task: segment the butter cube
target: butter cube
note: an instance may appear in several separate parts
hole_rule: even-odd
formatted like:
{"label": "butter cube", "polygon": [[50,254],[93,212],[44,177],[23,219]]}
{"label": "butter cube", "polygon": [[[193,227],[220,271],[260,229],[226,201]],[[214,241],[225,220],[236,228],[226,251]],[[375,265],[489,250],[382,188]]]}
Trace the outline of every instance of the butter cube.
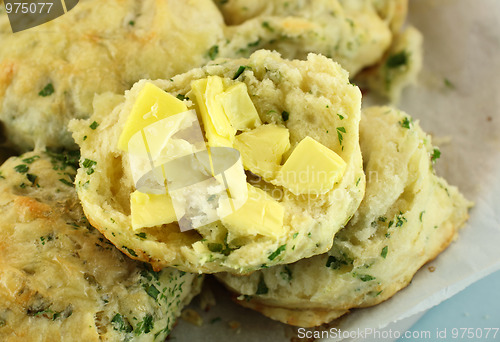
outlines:
{"label": "butter cube", "polygon": [[130,197],[131,206],[132,228],[136,230],[146,227],[152,227],[161,225],[171,223],[177,220],[177,217],[170,196],[167,194],[162,194],[158,195],[154,194],[146,194],[135,190]]}
{"label": "butter cube", "polygon": [[279,169],[282,159],[283,154],[290,148],[289,136],[289,132],[287,128],[272,124],[266,124],[247,132],[242,133],[235,138],[234,147],[240,152],[244,167],[255,174],[262,176],[266,180],[270,180],[274,178],[276,173]]}
{"label": "butter cube", "polygon": [[296,195],[305,194],[324,194],[331,190],[336,182],[342,178],[346,169],[346,164],[342,158],[335,152],[310,137],[306,137],[297,145],[277,175],[276,182],[288,189]]}
{"label": "butter cube", "polygon": [[231,124],[236,130],[245,131],[256,128],[262,124],[257,111],[248,93],[247,87],[245,83],[240,82],[230,87],[223,93],[218,96],[225,113]]}
{"label": "butter cube", "polygon": [[146,83],[144,87],[140,92],[134,104],[118,141],[118,148],[124,151],[128,151],[128,143],[130,139],[134,134],[148,126],[160,120],[173,115],[187,111],[187,107],[183,102],[154,85],[150,83]]}
{"label": "butter cube", "polygon": [[221,218],[222,223],[224,224],[232,236],[254,236],[258,234],[275,238],[279,238],[285,234],[285,228],[283,224],[284,216],[284,209],[282,205],[264,191],[260,189],[247,184],[248,190],[248,198],[244,205],[231,214]]}
{"label": "butter cube", "polygon": [[215,147],[220,146],[227,147],[231,147],[236,131],[231,125],[223,109],[220,100],[216,97],[223,92],[223,85],[222,78],[215,76],[211,76],[205,79],[196,80],[191,83],[191,92],[198,107],[205,131],[209,146]]}

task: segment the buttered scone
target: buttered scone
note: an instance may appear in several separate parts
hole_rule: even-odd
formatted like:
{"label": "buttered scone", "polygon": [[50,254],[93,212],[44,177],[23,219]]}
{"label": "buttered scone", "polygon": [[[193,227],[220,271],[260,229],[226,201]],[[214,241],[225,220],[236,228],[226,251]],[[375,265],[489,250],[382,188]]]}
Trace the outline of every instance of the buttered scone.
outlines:
{"label": "buttered scone", "polygon": [[169,333],[182,308],[199,291],[202,279],[199,275],[186,273],[170,268],[155,272],[146,264],[129,259],[113,246],[95,229],[90,226],[85,218],[72,184],[76,171],[77,156],[33,152],[8,159],[0,168],[0,294],[0,341],[162,341]]}
{"label": "buttered scone", "polygon": [[245,56],[258,49],[276,50],[289,59],[305,59],[309,52],[322,54],[340,63],[353,76],[364,68],[375,64],[382,58],[406,18],[408,0],[276,0],[230,0],[228,1],[216,1],[228,25],[225,36],[227,40],[219,43],[218,49],[222,56]]}
{"label": "buttered scone", "polygon": [[384,301],[409,284],[414,274],[422,265],[436,257],[456,237],[458,229],[468,217],[468,208],[472,205],[459,192],[457,188],[448,185],[445,180],[436,176],[432,164],[439,156],[439,150],[432,147],[430,137],[422,132],[418,124],[405,114],[389,107],[373,107],[365,110],[361,120],[360,129],[361,146],[367,179],[366,194],[359,209],[347,226],[336,235],[332,249],[326,254],[303,260],[291,265],[279,266],[256,272],[249,276],[236,277],[229,274],[216,275],[229,289],[241,295],[237,300],[239,304],[256,310],[269,317],[289,324],[306,327],[316,326],[334,319],[346,313],[352,308],[367,307]]}
{"label": "buttered scone", "polygon": [[291,263],[329,250],[336,232],[346,224],[361,202],[365,182],[359,145],[360,90],[349,82],[347,73],[336,62],[311,53],[306,61],[284,61],[278,54],[263,50],[255,53],[248,59],[226,60],[162,81],[139,81],[125,96],[109,94],[95,98],[93,117],[89,120],[71,121],[70,126],[75,140],[81,147],[81,167],[76,178],[77,190],[87,217],[107,238],[131,257],[151,263],[155,269],[171,265],[185,271],[246,273],[273,265]]}
{"label": "buttered scone", "polygon": [[168,1],[164,0],[82,0],[68,13],[43,25],[13,34],[3,4],[0,0],[0,119],[5,126],[7,137],[10,143],[23,150],[30,150],[33,146],[76,147],[66,126],[71,118],[88,118],[91,114],[94,94],[108,91],[121,93],[128,89],[137,81],[144,78],[166,78],[202,65],[209,59],[208,52],[223,36],[224,24],[221,14],[211,0]]}

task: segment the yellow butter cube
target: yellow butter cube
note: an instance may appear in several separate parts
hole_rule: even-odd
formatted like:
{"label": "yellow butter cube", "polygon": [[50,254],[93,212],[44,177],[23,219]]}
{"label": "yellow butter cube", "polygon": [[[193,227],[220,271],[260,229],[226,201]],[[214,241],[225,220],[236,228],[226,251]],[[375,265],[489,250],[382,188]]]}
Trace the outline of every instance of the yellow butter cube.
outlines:
{"label": "yellow butter cube", "polygon": [[223,92],[223,85],[222,78],[215,76],[211,76],[205,79],[196,80],[191,83],[191,92],[198,107],[205,131],[209,146],[216,147],[218,146],[231,147],[236,131],[231,125],[227,117],[217,96]]}
{"label": "yellow butter cube", "polygon": [[256,128],[262,124],[257,111],[248,93],[247,87],[245,83],[240,82],[230,87],[223,93],[218,96],[225,113],[231,124],[236,130],[245,131]]}
{"label": "yellow butter cube", "polygon": [[306,137],[297,145],[277,175],[276,182],[288,189],[296,195],[305,194],[324,194],[332,189],[336,182],[340,181],[344,174],[346,169],[346,163],[337,153],[310,137]]}
{"label": "yellow butter cube", "polygon": [[118,141],[118,148],[124,151],[128,151],[128,143],[130,139],[135,133],[156,122],[169,116],[187,111],[187,107],[183,102],[159,88],[151,83],[146,83],[144,87],[140,92],[134,104]]}
{"label": "yellow butter cube", "polygon": [[234,147],[240,152],[244,167],[255,174],[262,176],[266,180],[273,179],[281,164],[283,154],[290,148],[289,133],[287,128],[272,124],[266,124],[247,132],[242,133],[235,138]]}
{"label": "yellow butter cube", "polygon": [[247,184],[248,190],[248,198],[244,205],[231,214],[220,219],[231,234],[235,236],[249,236],[260,235],[278,238],[285,234],[285,228],[283,224],[284,216],[284,209],[282,205],[264,191],[260,189]]}
{"label": "yellow butter cube", "polygon": [[132,228],[136,230],[147,227],[152,227],[170,223],[178,220],[170,196],[167,194],[147,194],[137,191],[132,193],[130,198],[131,206]]}

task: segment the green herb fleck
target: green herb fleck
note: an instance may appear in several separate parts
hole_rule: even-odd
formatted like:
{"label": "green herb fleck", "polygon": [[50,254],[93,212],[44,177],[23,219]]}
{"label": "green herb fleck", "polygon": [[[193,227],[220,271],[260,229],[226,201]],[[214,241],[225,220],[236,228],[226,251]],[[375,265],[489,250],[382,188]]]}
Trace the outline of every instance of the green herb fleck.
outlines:
{"label": "green herb fleck", "polygon": [[178,99],[182,101],[187,100],[189,100],[189,97],[186,97],[186,96],[182,94],[179,94],[175,97]]}
{"label": "green herb fleck", "polygon": [[422,222],[423,215],[425,212],[426,211],[422,211],[419,216],[420,223],[421,222]]}
{"label": "green herb fleck", "polygon": [[37,156],[31,156],[33,157],[26,158],[22,160],[24,163],[31,164],[35,161],[39,159],[40,157],[36,155]]}
{"label": "green herb fleck", "polygon": [[386,222],[387,218],[382,216],[381,215],[378,219],[378,221],[382,222]]}
{"label": "green herb fleck", "polygon": [[142,232],[141,233],[135,234],[137,236],[142,239],[146,239],[147,236],[146,233]]}
{"label": "green herb fleck", "polygon": [[327,260],[326,265],[327,268],[331,268],[335,270],[338,269],[344,265],[348,265],[350,262],[350,260],[344,256],[340,257],[337,257],[330,255]]}
{"label": "green herb fleck", "polygon": [[222,320],[222,318],[220,317],[217,317],[213,318],[210,322],[210,324],[213,324],[218,322]]}
{"label": "green herb fleck", "polygon": [[431,162],[433,163],[437,162],[435,161],[441,157],[441,152],[438,148],[434,148],[432,153],[431,156]]}
{"label": "green herb fleck", "polygon": [[400,227],[405,223],[403,222],[407,222],[407,219],[404,217],[402,212],[400,210],[400,212],[396,217],[397,222],[396,223],[396,227]]}
{"label": "green herb fleck", "polygon": [[59,181],[68,186],[73,187],[73,183],[72,183],[69,181],[65,179],[59,179]]}
{"label": "green herb fleck", "polygon": [[29,167],[28,166],[24,164],[20,164],[15,167],[14,168],[15,171],[22,174],[27,173],[29,171]]}
{"label": "green herb fleck", "polygon": [[279,246],[273,253],[268,256],[269,261],[270,260],[273,260],[284,251],[286,250],[286,244]]}
{"label": "green herb fleck", "polygon": [[299,233],[298,232],[293,234],[293,239],[297,238],[297,237]]}
{"label": "green herb fleck", "polygon": [[383,247],[383,248],[381,252],[381,257],[385,259],[386,259],[386,258],[388,251],[388,246],[387,246]]}
{"label": "green herb fleck", "polygon": [[86,158],[83,162],[82,165],[83,167],[87,169],[87,174],[89,175],[93,174],[95,170],[94,169],[93,167],[98,163],[94,161]]}
{"label": "green herb fleck", "polygon": [[54,88],[52,83],[48,83],[38,94],[39,96],[46,97],[52,95],[54,92]]}
{"label": "green herb fleck", "polygon": [[337,115],[340,119],[341,120],[345,119],[344,118],[344,116],[340,114],[337,114]]}
{"label": "green herb fleck", "polygon": [[366,274],[360,274],[354,273],[355,276],[362,281],[365,282],[371,281],[376,279],[376,278],[370,275]]}
{"label": "green herb fleck", "polygon": [[98,124],[95,120],[89,127],[93,130],[94,130],[99,126],[99,122]]}
{"label": "green herb fleck", "polygon": [[247,68],[251,68],[248,66],[242,66],[244,65],[240,66],[239,67],[234,76],[233,75],[233,80],[236,80]]}
{"label": "green herb fleck", "polygon": [[274,29],[270,26],[269,22],[265,21],[262,24],[263,27],[270,32],[274,32]]}
{"label": "green herb fleck", "polygon": [[160,293],[160,291],[153,285],[148,285],[150,286],[146,286],[146,291],[149,296],[156,300],[157,300],[157,298]]}
{"label": "green herb fleck", "polygon": [[132,327],[126,318],[124,318],[121,314],[117,313],[112,319],[111,322],[114,330],[115,330],[128,333],[132,332],[133,328]]}
{"label": "green herb fleck", "polygon": [[450,79],[444,78],[444,85],[449,89],[455,89],[455,85],[449,80]]}
{"label": "green herb fleck", "polygon": [[282,111],[281,115],[283,120],[286,122],[287,120],[288,122],[289,116],[289,112],[285,111]]}
{"label": "green herb fleck", "polygon": [[402,66],[407,64],[408,60],[408,56],[407,52],[403,50],[403,51],[393,55],[388,58],[386,63],[386,67],[391,69],[398,68]]}
{"label": "green herb fleck", "polygon": [[290,282],[292,279],[292,272],[290,268],[286,265],[284,265],[283,269],[280,273],[281,276],[283,280]]}
{"label": "green herb fleck", "polygon": [[144,318],[142,322],[140,322],[134,332],[137,335],[139,335],[143,333],[150,333],[154,326],[153,316],[151,314],[147,314]]}
{"label": "green herb fleck", "polygon": [[36,181],[38,177],[36,175],[28,173],[27,176],[26,174],[28,180],[33,184],[35,184]]}
{"label": "green herb fleck", "polygon": [[346,133],[346,131],[344,127],[337,127],[337,131],[339,143],[341,146],[343,143],[343,135],[341,134]]}
{"label": "green herb fleck", "polygon": [[255,295],[263,295],[268,293],[268,291],[269,291],[264,279],[263,275],[261,275]]}
{"label": "green herb fleck", "polygon": [[134,250],[131,249],[125,246],[122,246],[122,248],[126,250],[131,256],[137,257],[137,255]]}
{"label": "green herb fleck", "polygon": [[360,176],[357,180],[355,185],[358,186],[360,182],[361,178]]}
{"label": "green herb fleck", "polygon": [[209,49],[207,54],[210,59],[213,60],[218,56],[219,52],[219,47],[218,45],[214,45]]}
{"label": "green herb fleck", "polygon": [[401,121],[399,122],[402,127],[408,129],[410,129],[411,128],[412,120],[411,120],[407,117],[406,117]]}
{"label": "green herb fleck", "polygon": [[131,26],[135,26],[135,21],[134,20],[130,20],[128,24]]}

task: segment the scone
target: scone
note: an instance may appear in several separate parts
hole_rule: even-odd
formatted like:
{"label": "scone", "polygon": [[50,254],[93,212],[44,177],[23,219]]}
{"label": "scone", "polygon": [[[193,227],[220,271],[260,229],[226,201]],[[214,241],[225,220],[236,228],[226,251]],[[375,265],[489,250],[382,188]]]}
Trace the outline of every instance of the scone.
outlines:
{"label": "scone", "polygon": [[[248,59],[223,60],[164,81],[139,81],[125,96],[108,94],[96,98],[93,116],[89,120],[71,121],[70,128],[82,154],[76,184],[79,197],[89,221],[119,248],[133,258],[151,263],[156,270],[169,265],[185,271],[212,273],[219,272],[246,273],[273,265],[291,263],[329,250],[336,232],[343,227],[356,210],[363,196],[365,183],[358,137],[361,93],[357,87],[349,83],[347,73],[336,63],[324,57],[310,54],[307,61],[286,61],[276,53],[262,50],[255,53]],[[207,157],[207,145],[214,160],[234,159],[223,181],[216,166],[198,164],[200,159]],[[228,211],[228,197],[217,190],[225,186],[235,207]],[[187,121],[201,124],[187,138]],[[156,176],[163,177],[171,171],[176,174],[170,177],[154,180]],[[204,183],[206,174],[214,173],[209,177],[214,183]],[[140,158],[139,148],[144,148],[144,158]],[[181,178],[188,183],[174,183]],[[177,196],[183,190],[186,197]],[[172,165],[179,167],[169,171]]]}
{"label": "scone", "polygon": [[165,339],[182,309],[200,289],[202,278],[198,275],[181,272],[170,268],[155,273],[149,265],[129,259],[105,239],[85,218],[72,184],[76,171],[78,155],[38,152],[31,152],[18,157],[12,157],[0,167],[0,293],[0,341],[160,341]]}
{"label": "scone", "polygon": [[224,24],[221,14],[211,0],[168,1],[162,0],[82,0],[68,13],[43,25],[13,34],[10,27],[4,4],[0,1],[0,118],[5,126],[7,137],[11,144],[24,151],[32,149],[35,145],[39,147],[76,147],[66,126],[71,118],[88,118],[91,114],[94,94],[108,91],[121,93],[128,89],[137,81],[144,78],[166,78],[202,65],[209,59],[209,50],[223,37]]}
{"label": "scone", "polygon": [[409,284],[416,271],[427,262],[433,259],[456,238],[458,230],[468,218],[468,208],[472,205],[459,192],[457,188],[449,185],[435,174],[432,163],[439,157],[439,150],[432,148],[430,137],[422,132],[417,122],[403,112],[387,107],[374,107],[364,110],[360,126],[360,136],[362,152],[367,180],[366,195],[359,209],[347,226],[336,235],[332,249],[328,253],[300,261],[291,265],[279,266],[256,272],[248,276],[238,277],[228,274],[216,275],[227,287],[239,295],[237,302],[243,306],[254,309],[273,319],[297,326],[310,327],[331,321],[355,308],[372,306],[387,299]]}
{"label": "scone", "polygon": [[225,36],[228,40],[219,43],[218,48],[222,56],[244,57],[258,49],[276,50],[289,59],[305,59],[309,52],[322,54],[338,62],[348,71],[352,77],[362,69],[375,64],[381,59],[400,29],[406,17],[408,0],[313,0],[309,1],[297,0],[257,0],[253,1],[237,0],[216,1],[228,25]]}

